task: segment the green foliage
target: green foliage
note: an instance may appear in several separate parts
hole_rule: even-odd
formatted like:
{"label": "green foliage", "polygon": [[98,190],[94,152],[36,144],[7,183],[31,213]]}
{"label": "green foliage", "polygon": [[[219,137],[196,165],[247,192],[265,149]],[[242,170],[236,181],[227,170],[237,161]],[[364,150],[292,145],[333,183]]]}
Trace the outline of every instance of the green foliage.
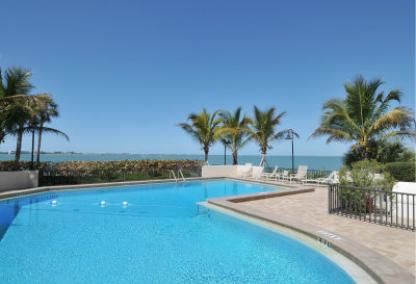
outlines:
{"label": "green foliage", "polygon": [[400,181],[415,182],[416,180],[416,176],[415,172],[416,172],[415,162],[416,161],[412,160],[411,161],[403,162],[395,162],[386,164],[385,167],[386,171],[390,173],[396,180]]}
{"label": "green foliage", "polygon": [[340,197],[341,208],[344,212],[353,213],[357,213],[359,212],[364,213],[368,213],[373,211],[371,206],[372,202],[371,198],[368,196],[368,192],[359,188],[354,188],[343,185],[339,193]]}
{"label": "green foliage", "polygon": [[241,108],[239,108],[233,113],[226,111],[216,111],[211,114],[205,109],[200,113],[196,114],[193,113],[189,115],[188,119],[191,123],[182,123],[178,125],[192,137],[201,144],[205,154],[205,161],[207,161],[210,147],[218,140],[225,145],[231,148],[233,155],[233,163],[237,164],[237,158],[238,150],[244,146],[251,139],[255,141],[259,144],[260,150],[264,158],[268,149],[272,148],[271,143],[273,140],[282,139],[290,132],[293,137],[300,137],[293,129],[280,131],[277,131],[277,127],[281,122],[282,117],[286,114],[284,112],[276,114],[276,109],[273,107],[263,111],[254,106],[254,119],[241,115]]}
{"label": "green foliage", "polygon": [[217,136],[221,138],[222,143],[226,145],[230,148],[232,152],[233,162],[234,165],[238,164],[238,151],[247,144],[250,139],[249,134],[249,124],[251,123],[251,119],[241,114],[241,106],[235,110],[234,114],[227,111],[221,111],[220,116],[222,120],[222,124],[217,132]]}
{"label": "green foliage", "polygon": [[409,161],[413,157],[414,159],[414,152],[411,150],[407,148],[401,143],[397,141],[395,142],[390,142],[384,141],[378,144],[377,152],[377,156],[376,158],[378,162],[386,164],[386,163],[404,161]]}
{"label": "green foliage", "polygon": [[[349,168],[354,163],[363,160],[362,153],[362,151],[358,145],[353,145],[344,155],[344,164],[348,166]],[[372,141],[368,144],[367,149],[367,159],[376,159],[377,153],[377,146],[375,142],[376,141]]]}
{"label": "green foliage", "polygon": [[[395,136],[415,138],[416,134],[414,128],[414,118],[411,111],[403,107],[398,106],[391,109],[390,105],[393,101],[400,102],[401,98],[401,93],[397,90],[392,90],[387,95],[377,90],[384,83],[380,80],[367,81],[360,75],[354,82],[345,84],[346,98],[342,100],[338,99],[332,99],[326,102],[323,107],[324,113],[321,121],[321,125],[313,132],[312,137],[323,136],[328,136],[327,143],[335,141],[346,142],[355,141],[354,150],[354,155],[359,155],[360,159],[372,159],[371,155],[373,150],[374,141]],[[352,162],[351,156],[348,161]]]}
{"label": "green foliage", "polygon": [[273,107],[266,110],[262,111],[255,106],[254,109],[254,117],[252,121],[251,134],[252,139],[256,141],[260,148],[261,153],[264,155],[267,153],[267,150],[272,148],[271,141],[278,139],[283,137],[284,132],[277,132],[277,127],[281,122],[282,117],[287,113],[283,112],[276,114],[276,109]]}
{"label": "green foliage", "polygon": [[196,114],[192,113],[188,116],[188,120],[192,123],[182,123],[178,125],[185,131],[193,138],[200,143],[204,151],[205,155],[205,161],[208,162],[208,155],[210,147],[214,144],[218,138],[217,134],[221,120],[218,116],[218,111],[211,114],[205,109],[200,113]]}
{"label": "green foliage", "polygon": [[34,106],[33,104],[34,113],[29,122],[29,128],[33,131],[32,136],[36,130],[37,131],[38,137],[37,151],[36,160],[39,165],[40,161],[40,155],[41,151],[42,137],[44,133],[50,133],[61,136],[69,140],[69,137],[64,133],[59,130],[45,126],[46,123],[49,123],[53,120],[51,119],[59,116],[58,105],[53,99],[51,95],[46,93],[36,95],[36,100]]}
{"label": "green foliage", "polygon": [[4,79],[0,68],[0,126],[5,134],[9,134],[14,133],[17,127],[23,124],[30,114],[28,95],[33,87],[30,81],[31,77],[31,72],[25,68],[14,67],[6,70],[4,77]]}
{"label": "green foliage", "polygon": [[[75,184],[117,181],[157,179],[169,178],[171,169],[176,173],[181,168],[185,177],[196,176],[200,176],[202,162],[190,160],[125,160],[123,161],[71,161],[56,163],[40,163],[39,167],[40,177],[40,185]],[[24,162],[6,161],[0,163],[0,171],[9,171],[30,169],[30,162]]]}
{"label": "green foliage", "polygon": [[[358,214],[367,213],[372,213],[375,209],[375,199],[381,192],[383,197],[384,194],[391,195],[391,190],[394,183],[394,178],[385,170],[383,165],[374,160],[364,160],[353,163],[351,169],[345,166],[340,171],[340,189],[339,193],[341,209],[345,212]],[[378,191],[371,191],[371,189],[375,189]]]}
{"label": "green foliage", "polygon": [[394,179],[389,172],[385,170],[383,165],[374,160],[364,160],[353,163],[351,169],[345,166],[339,171],[340,181],[341,185],[350,185],[361,188],[371,188],[369,187],[386,188],[391,189],[394,183]]}
{"label": "green foliage", "polygon": [[[15,67],[6,70],[4,79],[0,68],[0,144],[7,135],[16,135],[17,139],[15,160],[19,163],[23,137],[26,132],[34,135],[37,130],[39,136],[38,143],[38,154],[40,151],[40,146],[42,133],[52,133],[63,136],[68,139],[66,134],[56,129],[45,126],[45,123],[50,122],[52,117],[58,116],[57,105],[49,94],[30,95],[30,92],[34,87],[31,82],[31,72],[26,69]],[[34,149],[34,142],[32,142],[32,149]]]}
{"label": "green foliage", "polygon": [[[415,154],[412,150],[407,148],[399,141],[390,142],[385,140],[382,140],[377,142],[373,141],[369,146],[369,154],[368,152],[369,159],[373,159],[380,163],[387,164],[385,163],[404,161],[409,161],[413,159]],[[344,162],[347,166],[351,167],[352,163],[362,160],[361,153],[356,147],[352,147],[344,156]]]}

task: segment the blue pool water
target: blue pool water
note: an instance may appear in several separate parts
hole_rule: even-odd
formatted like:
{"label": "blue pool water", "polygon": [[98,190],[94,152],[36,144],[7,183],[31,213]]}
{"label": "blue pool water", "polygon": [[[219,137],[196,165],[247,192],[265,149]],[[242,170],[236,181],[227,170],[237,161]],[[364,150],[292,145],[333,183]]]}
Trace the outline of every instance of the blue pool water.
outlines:
{"label": "blue pool water", "polygon": [[[276,190],[272,187],[222,180],[173,184],[154,184],[90,190],[41,194],[34,196],[0,202],[0,283],[7,283],[353,283],[352,279],[341,269],[325,256],[293,239],[202,207],[196,204],[209,198]],[[100,201],[106,201],[105,207],[100,205]],[[123,201],[127,201],[128,205],[123,207]]]}

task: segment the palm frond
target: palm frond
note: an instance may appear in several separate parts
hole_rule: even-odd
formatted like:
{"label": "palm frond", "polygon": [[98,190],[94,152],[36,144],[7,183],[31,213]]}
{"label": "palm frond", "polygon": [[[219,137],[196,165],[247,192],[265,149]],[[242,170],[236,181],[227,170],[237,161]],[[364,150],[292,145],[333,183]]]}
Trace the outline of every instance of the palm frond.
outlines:
{"label": "palm frond", "polygon": [[228,147],[235,153],[245,145],[245,139],[249,134],[249,123],[252,121],[246,116],[241,117],[241,107],[239,107],[232,113],[226,111],[222,111],[219,113],[222,122],[222,126],[217,129],[216,134],[216,138],[222,139],[220,138],[226,139],[230,142]]}
{"label": "palm frond", "polygon": [[391,131],[387,133],[380,137],[383,139],[397,138],[402,139],[409,139],[415,141],[416,141],[416,131],[413,129],[401,129],[403,130],[399,130]]}
{"label": "palm frond", "polygon": [[402,94],[403,93],[399,90],[393,90],[389,92],[389,93],[383,101],[383,102],[387,103],[393,101],[395,101],[399,103],[401,102]]}
{"label": "palm frond", "polygon": [[43,127],[39,128],[41,127],[35,127],[35,129],[37,128],[38,130],[41,129],[45,133],[53,134],[64,137],[67,141],[71,141],[70,140],[69,136],[65,133],[57,129],[43,126]]}
{"label": "palm frond", "polygon": [[69,136],[65,133],[57,129],[49,127],[43,126],[27,126],[25,127],[17,128],[11,131],[10,134],[15,135],[19,132],[24,132],[22,133],[30,134],[34,131],[37,131],[42,130],[43,133],[48,133],[53,134],[64,137],[67,141],[71,141],[70,140]]}
{"label": "palm frond", "polygon": [[348,142],[353,140],[353,138],[350,133],[344,131],[339,129],[328,128],[320,127],[314,131],[310,137],[312,138],[324,136],[329,136],[326,142],[327,143],[329,143],[333,141]]}
{"label": "palm frond", "polygon": [[216,133],[222,120],[219,116],[219,111],[215,111],[212,115],[204,108],[200,114],[191,113],[188,117],[191,123],[180,123],[179,126],[185,131],[193,138],[201,144],[205,151],[216,141],[220,138]]}
{"label": "palm frond", "polygon": [[30,70],[18,67],[13,67],[6,70],[5,77],[5,83],[4,90],[5,96],[10,96],[20,94],[28,94],[32,90],[34,86],[30,83],[31,74]]}
{"label": "palm frond", "polygon": [[403,107],[397,107],[389,112],[377,118],[374,122],[369,130],[369,132],[373,134],[377,134],[384,131],[398,127],[409,127],[413,121],[413,117],[411,112],[407,109]]}
{"label": "palm frond", "polygon": [[250,137],[258,143],[260,147],[263,154],[265,154],[267,150],[271,148],[271,141],[275,140],[277,131],[276,130],[277,126],[281,123],[281,119],[285,116],[286,112],[282,112],[276,115],[276,108],[272,107],[262,112],[257,106],[254,106],[254,118],[251,122]]}
{"label": "palm frond", "polygon": [[374,141],[386,135],[392,136],[402,134],[403,137],[409,137],[414,136],[410,126],[414,118],[410,111],[401,107],[397,107],[389,111],[392,102],[400,102],[402,94],[399,90],[392,90],[387,95],[382,91],[378,91],[380,87],[384,82],[379,79],[366,81],[363,76],[358,76],[353,82],[344,84],[346,95],[345,99],[341,100],[334,99],[326,102],[323,107],[324,112],[321,121],[320,125],[312,134],[310,138],[323,136],[327,136],[327,143],[334,141],[346,142],[347,141],[355,141],[362,151],[363,157],[367,157]]}
{"label": "palm frond", "polygon": [[293,135],[294,138],[299,138],[300,136],[295,130],[291,129],[284,129],[284,130],[277,132],[274,139],[279,140],[285,139],[289,136],[287,135]]}

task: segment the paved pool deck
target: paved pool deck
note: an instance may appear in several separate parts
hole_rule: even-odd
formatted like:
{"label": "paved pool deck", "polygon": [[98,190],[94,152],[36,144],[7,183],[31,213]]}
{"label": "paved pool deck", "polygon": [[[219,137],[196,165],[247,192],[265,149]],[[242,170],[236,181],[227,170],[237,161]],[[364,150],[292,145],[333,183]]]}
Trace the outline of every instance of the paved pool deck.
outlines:
{"label": "paved pool deck", "polygon": [[299,222],[323,228],[340,236],[346,237],[388,258],[406,270],[413,275],[416,275],[415,240],[415,232],[401,229],[388,227],[381,225],[369,223],[358,220],[332,214],[328,214],[328,187],[314,186],[315,190],[292,195],[287,195],[243,202],[244,205],[259,211],[293,219],[300,221]]}

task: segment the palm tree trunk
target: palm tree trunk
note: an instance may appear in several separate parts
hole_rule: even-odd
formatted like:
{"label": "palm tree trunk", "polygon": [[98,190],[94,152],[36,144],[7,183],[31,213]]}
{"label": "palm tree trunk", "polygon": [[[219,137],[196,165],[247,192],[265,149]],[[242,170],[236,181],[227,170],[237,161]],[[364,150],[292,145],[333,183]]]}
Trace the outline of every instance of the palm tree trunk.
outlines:
{"label": "palm tree trunk", "polygon": [[22,144],[23,134],[23,130],[21,129],[23,126],[18,130],[17,135],[16,151],[15,154],[15,161],[16,163],[20,161],[21,153]]}
{"label": "palm tree trunk", "polygon": [[224,165],[228,164],[227,163],[226,150],[226,147],[227,149],[226,144],[224,144]]}
{"label": "palm tree trunk", "polygon": [[371,159],[371,154],[370,156],[371,152],[371,149],[369,145],[367,143],[366,146],[364,148],[364,158],[365,160],[370,159]]}
{"label": "palm tree trunk", "polygon": [[205,161],[206,164],[208,161],[208,159],[209,147],[205,146],[204,147]]}
{"label": "palm tree trunk", "polygon": [[264,166],[264,165],[266,162],[266,152],[262,152],[261,156],[262,158],[261,157],[261,162],[260,166]]}
{"label": "palm tree trunk", "polygon": [[39,127],[38,134],[38,141],[37,148],[36,161],[38,168],[40,164],[40,155],[41,149],[42,137],[42,133],[43,123],[41,122]]}
{"label": "palm tree trunk", "polygon": [[237,151],[233,151],[232,155],[233,159],[233,165],[237,165],[238,163],[238,155]]}
{"label": "palm tree trunk", "polygon": [[31,146],[31,169],[33,169],[34,163],[34,156],[35,140],[35,130],[31,130],[32,137]]}

